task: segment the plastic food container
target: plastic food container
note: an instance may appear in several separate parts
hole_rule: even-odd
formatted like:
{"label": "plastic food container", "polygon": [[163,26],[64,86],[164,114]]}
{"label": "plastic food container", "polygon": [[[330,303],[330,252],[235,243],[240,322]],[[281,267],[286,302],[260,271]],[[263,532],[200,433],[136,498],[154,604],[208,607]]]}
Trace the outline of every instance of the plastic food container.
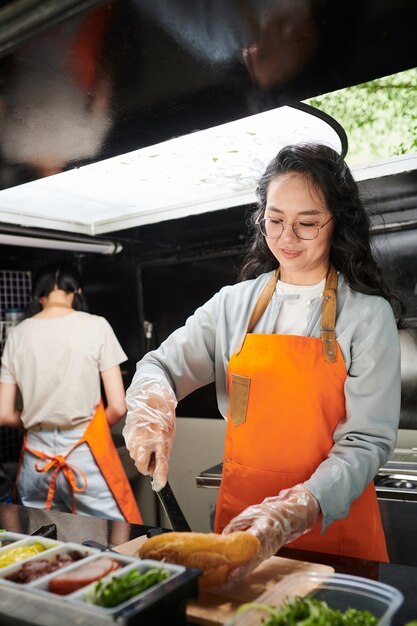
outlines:
{"label": "plastic food container", "polygon": [[0,549],[5,548],[9,546],[17,541],[28,538],[28,536],[23,534],[16,533],[3,530],[0,530]]}
{"label": "plastic food container", "polygon": [[185,572],[185,567],[151,560],[136,560],[132,563],[133,559],[129,559],[129,566],[122,569],[117,570],[106,576],[102,580],[103,583],[120,577],[132,570],[138,570],[141,574],[151,569],[166,570],[169,575],[166,579],[143,591],[139,594],[113,607],[109,608],[104,607],[88,602],[88,592],[97,583],[93,583],[82,590],[74,593],[71,597],[72,601],[82,604],[84,609],[90,610],[96,612],[97,616],[105,614],[112,615],[127,609],[130,605],[134,606],[138,601],[143,603],[147,601],[147,597],[152,595],[159,596],[162,589],[168,585],[174,583],[177,577]]}
{"label": "plastic food container", "polygon": [[[41,552],[37,555],[4,568],[0,569],[0,580],[6,584],[19,585],[32,585],[37,583],[39,586],[44,579],[58,574],[63,570],[67,571],[71,568],[83,563],[89,555],[101,554],[99,551],[88,547],[81,546],[75,543],[70,543],[55,545],[58,543],[53,540],[47,540],[53,542],[55,547],[49,548],[47,551]],[[59,555],[72,553],[77,551],[81,557],[79,560],[64,564],[58,568],[53,572],[42,574],[38,571],[35,579],[29,582],[19,582],[11,580],[8,578],[28,567],[36,567],[37,563],[47,561],[50,563],[54,563]]]}
{"label": "plastic food container", "polygon": [[[200,571],[176,565],[119,554],[113,551],[105,551],[74,543],[66,543],[37,536],[29,536],[5,532],[0,534],[4,539],[13,542],[0,549],[0,555],[15,547],[22,547],[37,543],[43,544],[45,550],[36,555],[0,569],[0,626],[14,626],[18,622],[32,626],[54,626],[65,623],[69,626],[117,626],[147,626],[151,624],[168,623],[172,626],[186,626],[186,617],[185,608],[187,600],[197,597]],[[100,579],[104,582],[123,575],[134,569],[142,573],[152,568],[168,570],[169,576],[160,582],[112,608],[105,608],[88,602],[88,592],[97,582],[89,582],[79,589],[62,595],[52,592],[50,584],[57,576],[76,574],[77,569],[89,564],[94,568],[98,560],[105,558],[116,561],[120,566]],[[66,564],[52,572],[40,576],[29,582],[16,582],[6,577],[15,574],[25,564],[37,569],[37,562],[45,559],[52,562],[59,555],[74,551],[80,552],[83,558],[72,563]]]}
{"label": "plastic food container", "polygon": [[[76,573],[81,568],[88,567],[103,559],[110,559],[118,564],[118,569],[113,570],[109,574],[102,577],[101,580],[115,575],[121,571],[123,572],[125,567],[136,560],[134,557],[130,557],[109,551],[103,552],[93,548],[86,548],[89,552],[89,556],[54,572],[33,583],[33,588],[37,590],[51,594],[61,599],[72,599],[84,591],[84,589],[95,583],[87,583],[83,585],[80,584],[77,590],[66,593],[56,593],[50,586],[50,582],[57,578],[72,572]],[[68,546],[78,545],[76,544],[65,544],[64,549]]]}
{"label": "plastic food container", "polygon": [[[0,549],[0,575],[2,576],[9,571],[11,567],[18,563],[22,563],[28,560],[33,559],[42,554],[46,554],[47,551],[57,546],[60,542],[39,536],[20,536],[24,537],[13,542],[1,548]],[[40,552],[30,554],[28,557],[23,554],[15,559],[12,556],[17,550],[29,548],[35,544],[39,544],[44,548]],[[12,535],[12,533],[1,534],[3,541],[8,537]]]}
{"label": "plastic food container", "polygon": [[[402,593],[391,586],[365,578],[341,574],[327,574],[311,572],[290,574],[272,588],[256,599],[256,604],[265,604],[275,607],[281,607],[286,600],[296,596],[310,596],[326,602],[330,608],[338,609],[343,612],[350,608],[370,611],[378,620],[378,626],[388,626],[393,615],[402,603],[404,599]],[[269,614],[264,610],[250,609],[235,616],[226,626],[263,626],[267,623]]]}

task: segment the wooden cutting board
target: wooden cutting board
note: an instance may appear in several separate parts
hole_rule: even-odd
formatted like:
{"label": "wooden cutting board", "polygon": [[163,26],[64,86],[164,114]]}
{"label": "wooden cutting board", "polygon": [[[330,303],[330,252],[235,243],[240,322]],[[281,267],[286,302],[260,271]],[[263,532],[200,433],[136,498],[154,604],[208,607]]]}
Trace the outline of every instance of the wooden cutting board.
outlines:
{"label": "wooden cutting board", "polygon": [[[186,608],[187,619],[189,623],[205,626],[217,626],[225,624],[233,617],[238,607],[243,603],[253,601],[288,574],[312,571],[317,571],[323,573],[333,573],[334,569],[330,566],[273,556],[266,560],[240,582],[231,588],[225,589],[219,588],[215,591],[200,591],[198,600],[189,601]],[[123,554],[136,556],[141,545],[146,541],[146,537],[142,536],[112,549]]]}

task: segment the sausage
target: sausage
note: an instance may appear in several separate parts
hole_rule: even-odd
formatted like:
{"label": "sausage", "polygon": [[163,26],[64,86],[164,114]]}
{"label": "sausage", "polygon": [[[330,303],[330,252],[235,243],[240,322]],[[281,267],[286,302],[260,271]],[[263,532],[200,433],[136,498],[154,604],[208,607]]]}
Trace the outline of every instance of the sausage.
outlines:
{"label": "sausage", "polygon": [[49,581],[48,588],[50,592],[61,595],[66,595],[75,591],[99,579],[120,567],[120,563],[115,560],[108,557],[102,557],[102,558],[85,563],[79,567],[57,576],[53,578]]}

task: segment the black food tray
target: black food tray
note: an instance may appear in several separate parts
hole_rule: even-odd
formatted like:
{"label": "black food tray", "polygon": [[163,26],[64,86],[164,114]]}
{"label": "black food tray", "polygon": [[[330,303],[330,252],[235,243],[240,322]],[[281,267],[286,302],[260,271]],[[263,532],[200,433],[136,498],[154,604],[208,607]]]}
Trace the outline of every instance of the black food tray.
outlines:
{"label": "black food tray", "polygon": [[128,607],[111,615],[99,614],[71,603],[63,602],[61,597],[49,597],[37,595],[24,589],[17,589],[13,587],[0,588],[0,625],[5,626],[76,626],[116,625],[121,626],[156,626],[160,624],[170,624],[170,626],[186,626],[185,606],[188,599],[198,596],[198,578],[200,574],[199,570],[187,569],[181,574],[168,582],[164,586],[147,593],[143,601],[139,599],[132,603]]}
{"label": "black food tray", "polygon": [[174,626],[186,626],[185,606],[187,600],[198,596],[198,580],[201,571],[177,565],[122,555],[115,552],[107,553],[113,559],[120,562],[120,568],[107,575],[103,580],[121,575],[132,569],[147,570],[154,567],[167,569],[170,573],[170,577],[117,607],[111,609],[107,609],[85,602],[85,594],[90,585],[64,596],[52,593],[48,587],[48,581],[66,571],[73,570],[87,562],[92,563],[103,556],[103,552],[95,548],[38,537],[20,535],[12,533],[3,533],[2,538],[14,542],[0,551],[0,555],[10,548],[25,546],[35,541],[43,544],[45,548],[44,552],[30,558],[31,562],[43,557],[52,560],[59,554],[77,549],[85,553],[83,559],[37,579],[27,584],[16,583],[7,579],[7,575],[19,568],[24,562],[3,567],[0,571],[0,626],[94,626],[98,624],[124,626],[153,626],[164,623]]}

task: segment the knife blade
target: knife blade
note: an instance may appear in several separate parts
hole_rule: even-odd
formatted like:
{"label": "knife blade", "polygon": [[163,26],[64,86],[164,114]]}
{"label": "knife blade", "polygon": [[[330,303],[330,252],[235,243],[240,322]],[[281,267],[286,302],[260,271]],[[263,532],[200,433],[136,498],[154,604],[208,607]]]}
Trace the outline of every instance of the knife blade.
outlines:
{"label": "knife blade", "polygon": [[162,489],[156,490],[153,489],[153,475],[155,470],[156,460],[155,452],[152,452],[149,462],[148,467],[152,489],[156,494],[167,516],[173,531],[182,532],[190,532],[191,529],[186,519],[170,486],[168,480]]}
{"label": "knife blade", "polygon": [[[179,532],[190,532],[191,529],[184,515],[172,490],[168,482],[163,488],[155,492],[168,518],[173,530]],[[151,479],[151,485],[152,483],[152,477]]]}

